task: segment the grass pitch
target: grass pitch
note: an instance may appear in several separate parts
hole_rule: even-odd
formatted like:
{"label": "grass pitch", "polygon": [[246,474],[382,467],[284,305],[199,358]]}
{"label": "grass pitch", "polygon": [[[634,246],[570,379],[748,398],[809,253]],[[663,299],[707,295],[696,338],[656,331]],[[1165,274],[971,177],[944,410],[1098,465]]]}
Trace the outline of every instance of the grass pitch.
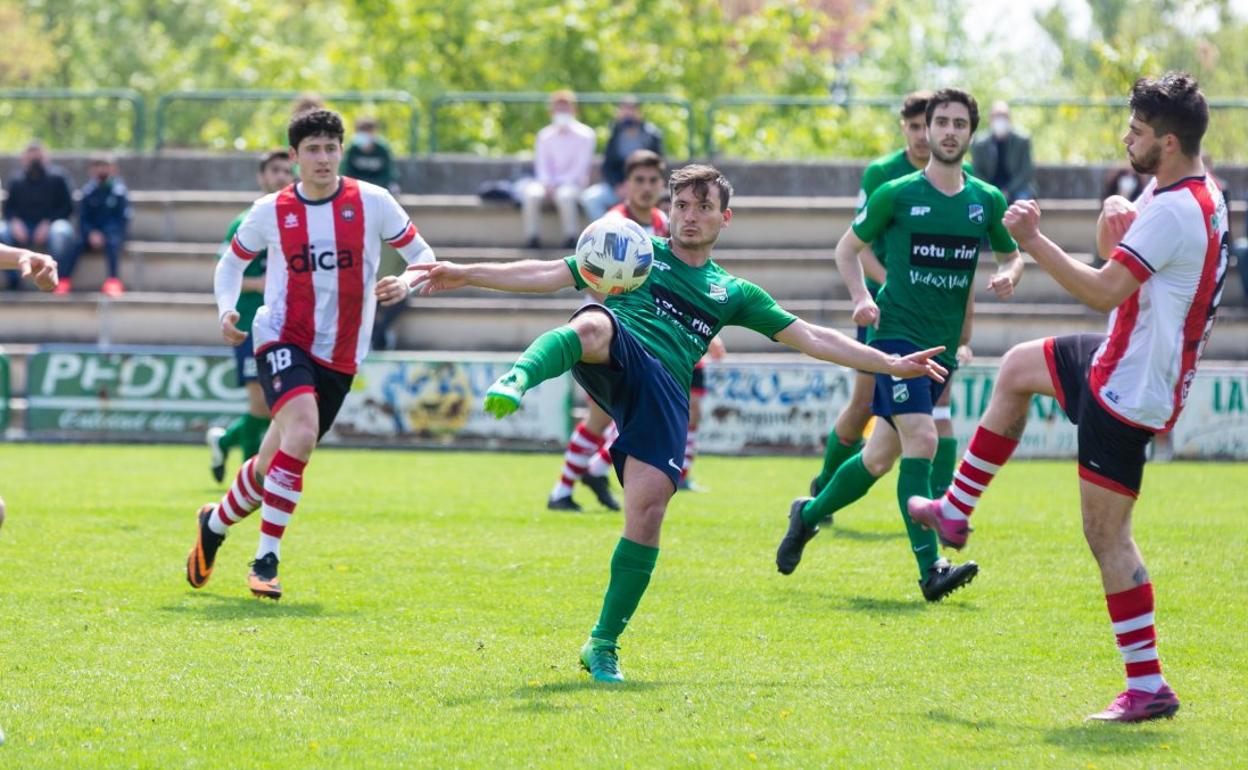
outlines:
{"label": "grass pitch", "polygon": [[655,579],[622,642],[623,687],[592,686],[577,666],[577,650],[595,621],[620,523],[616,513],[547,513],[543,502],[560,464],[556,456],[322,450],[312,461],[302,502],[284,543],[281,603],[252,599],[243,580],[255,547],[258,514],[234,529],[207,588],[193,592],[182,576],[198,504],[220,497],[200,448],[0,445],[0,489],[10,508],[0,547],[0,768],[761,767],[1242,767],[1248,724],[1244,490],[1248,469],[1234,465],[1150,465],[1135,527],[1157,587],[1162,666],[1184,703],[1177,719],[1139,726],[1081,724],[1122,688],[1122,674],[1093,562],[1081,539],[1074,463],[1013,463],[1003,471],[976,515],[977,532],[965,554],[984,568],[976,583],[935,607],[921,601],[889,478],[811,543],[797,573],[779,576],[772,561],[791,497],[803,491],[819,460],[702,458],[695,472],[711,493],[678,495],[670,510]]}

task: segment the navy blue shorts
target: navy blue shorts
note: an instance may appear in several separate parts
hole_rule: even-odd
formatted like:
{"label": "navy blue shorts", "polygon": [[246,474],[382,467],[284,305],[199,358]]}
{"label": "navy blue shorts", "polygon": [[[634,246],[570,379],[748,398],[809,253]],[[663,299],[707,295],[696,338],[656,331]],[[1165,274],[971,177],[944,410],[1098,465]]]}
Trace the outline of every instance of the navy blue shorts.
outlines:
{"label": "navy blue shorts", "polygon": [[572,370],[573,376],[595,402],[613,417],[619,434],[610,448],[617,476],[622,484],[625,458],[631,456],[664,472],[676,488],[679,482],[684,457],[689,415],[688,393],[663,366],[618,320],[612,312],[599,304],[581,307],[574,316],[591,309],[606,311],[613,322],[614,333],[610,347],[610,362],[606,364],[577,363]]}
{"label": "navy blue shorts", "polygon": [[[872,410],[873,414],[886,420],[892,426],[892,416],[903,414],[932,414],[934,407],[947,385],[925,376],[907,379],[898,379],[890,375],[876,373]],[[883,339],[872,342],[871,346],[886,353],[903,356],[925,349],[908,341],[899,339]]]}
{"label": "navy blue shorts", "polygon": [[243,343],[233,347],[233,351],[236,363],[236,379],[238,387],[243,387],[248,383],[258,381],[258,367],[254,352],[254,340],[250,331]]}

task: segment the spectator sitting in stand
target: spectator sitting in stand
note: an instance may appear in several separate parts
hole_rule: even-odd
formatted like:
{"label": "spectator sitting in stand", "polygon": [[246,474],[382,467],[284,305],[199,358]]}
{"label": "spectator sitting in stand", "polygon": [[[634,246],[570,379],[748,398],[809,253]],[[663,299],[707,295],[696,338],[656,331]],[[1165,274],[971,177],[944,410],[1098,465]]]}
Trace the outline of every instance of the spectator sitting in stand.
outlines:
{"label": "spectator sitting in stand", "polygon": [[[40,141],[32,140],[23,151],[21,158],[22,170],[11,178],[7,186],[8,195],[4,202],[0,224],[0,241],[10,246],[48,253],[60,264],[67,258],[74,247],[73,227],[69,220],[74,210],[70,184],[64,171],[49,163],[46,150]],[[7,271],[7,285],[10,290],[19,290],[20,275],[15,271]]]}
{"label": "spectator sitting in stand", "polygon": [[988,133],[974,140],[971,150],[973,170],[975,175],[1000,189],[1009,203],[1035,198],[1034,180],[1035,172],[1032,156],[1030,137],[1015,129],[1011,121],[1009,105],[999,100],[992,106]]}
{"label": "spectator sitting in stand", "polygon": [[529,248],[540,248],[541,209],[544,202],[553,201],[559,213],[565,248],[573,248],[580,233],[578,199],[588,183],[596,142],[594,130],[576,119],[576,99],[572,91],[562,90],[551,94],[549,105],[552,121],[538,133],[535,148],[535,178],[521,190],[522,210],[526,244]]}
{"label": "spectator sitting in stand", "polygon": [[1125,166],[1109,170],[1102,189],[1101,201],[1118,194],[1130,201],[1135,201],[1142,191],[1145,184],[1145,179],[1130,167]]}
{"label": "spectator sitting in stand", "polygon": [[597,220],[610,208],[620,202],[624,198],[623,186],[626,178],[625,165],[628,158],[638,150],[648,150],[662,157],[663,153],[663,143],[661,131],[653,124],[643,120],[636,97],[626,97],[619,104],[604,153],[601,168],[602,181],[589,187],[582,195],[581,201],[589,220]]}
{"label": "spectator sitting in stand", "polygon": [[132,213],[128,192],[123,180],[118,176],[116,164],[110,155],[93,158],[89,164],[89,179],[80,191],[79,228],[79,241],[61,266],[61,277],[54,293],[62,295],[70,292],[72,275],[82,254],[87,251],[103,251],[106,257],[107,277],[101,288],[102,293],[113,297],[120,296],[124,291],[124,286],[119,278],[119,263]]}
{"label": "spectator sitting in stand", "polygon": [[340,171],[342,175],[377,185],[388,190],[394,195],[400,192],[398,168],[388,143],[378,133],[378,123],[375,118],[365,117],[357,120],[355,133],[352,138],[350,145],[346,148]]}

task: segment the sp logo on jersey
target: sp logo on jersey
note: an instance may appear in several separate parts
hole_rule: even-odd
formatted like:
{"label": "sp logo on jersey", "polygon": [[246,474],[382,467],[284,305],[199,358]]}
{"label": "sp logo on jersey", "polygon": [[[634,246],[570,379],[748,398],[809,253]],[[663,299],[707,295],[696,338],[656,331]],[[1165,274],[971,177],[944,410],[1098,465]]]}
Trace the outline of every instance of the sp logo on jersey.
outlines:
{"label": "sp logo on jersey", "polygon": [[910,216],[915,217],[926,216],[932,209],[928,206],[912,206],[910,212]]}
{"label": "sp logo on jersey", "polygon": [[708,288],[708,296],[715,301],[719,303],[726,303],[727,299],[727,290],[726,286],[711,284]]}
{"label": "sp logo on jersey", "polygon": [[288,229],[294,229],[299,227],[300,225],[299,217],[295,213],[291,212],[286,215],[283,221],[283,228]]}
{"label": "sp logo on jersey", "polygon": [[968,209],[968,217],[971,222],[977,224],[983,224],[985,220],[983,205],[978,204],[969,204]]}

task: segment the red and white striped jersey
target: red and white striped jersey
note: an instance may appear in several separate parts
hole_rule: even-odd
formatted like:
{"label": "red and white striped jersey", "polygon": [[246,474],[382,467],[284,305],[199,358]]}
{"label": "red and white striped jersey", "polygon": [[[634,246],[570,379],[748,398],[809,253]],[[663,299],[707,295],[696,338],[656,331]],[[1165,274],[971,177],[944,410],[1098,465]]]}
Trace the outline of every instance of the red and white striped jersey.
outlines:
{"label": "red and white striped jersey", "polygon": [[1221,298],[1229,257],[1228,210],[1223,196],[1211,177],[1190,177],[1160,189],[1152,180],[1135,203],[1139,214],[1110,258],[1124,265],[1141,283],[1140,288],[1110,314],[1108,339],[1094,354],[1089,377],[1091,391],[1102,406],[1128,423],[1155,431],[1170,431],[1183,408]]}
{"label": "red and white striped jersey", "polygon": [[609,209],[607,214],[618,214],[634,221],[639,225],[650,235],[660,237],[666,237],[670,235],[669,231],[668,216],[658,207],[651,208],[651,222],[642,222],[634,219],[625,201]]}
{"label": "red and white striped jersey", "polygon": [[222,276],[228,259],[239,272],[260,251],[268,248],[268,265],[263,306],[258,310],[252,328],[256,350],[275,343],[293,343],[329,369],[353,375],[368,352],[376,307],[374,294],[383,240],[398,249],[408,263],[434,260],[433,254],[397,201],[382,187],[342,176],[336,194],[319,202],[305,199],[296,183],[258,200],[237,230],[215,281],[219,308],[231,309],[237,296],[230,275]]}

